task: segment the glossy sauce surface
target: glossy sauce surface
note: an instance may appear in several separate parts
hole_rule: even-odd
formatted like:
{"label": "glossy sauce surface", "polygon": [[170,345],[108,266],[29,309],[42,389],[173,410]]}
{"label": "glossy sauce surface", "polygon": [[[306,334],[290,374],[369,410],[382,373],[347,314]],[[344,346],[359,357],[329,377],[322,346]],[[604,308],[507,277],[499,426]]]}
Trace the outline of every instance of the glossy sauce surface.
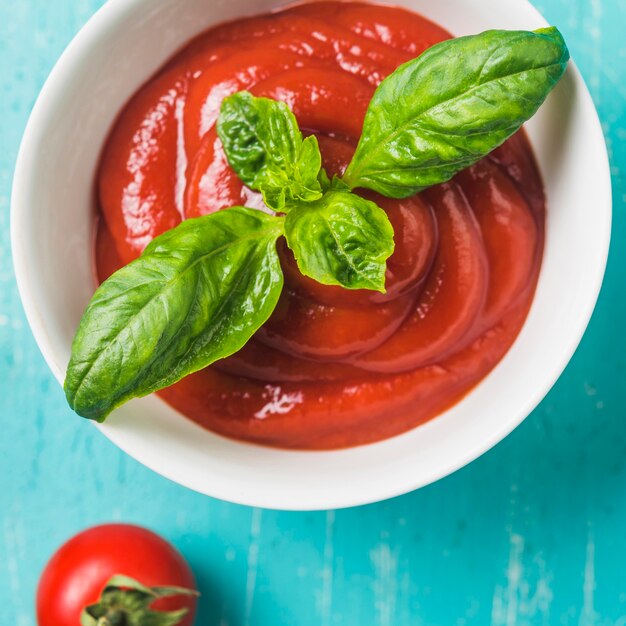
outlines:
{"label": "glossy sauce surface", "polygon": [[[366,191],[387,212],[395,230],[396,249],[388,264],[386,294],[323,286],[300,275],[284,240],[278,243],[285,276],[285,290],[272,317],[239,353],[191,376],[159,393],[167,402],[200,425],[230,437],[281,447],[320,449],[352,446],[384,439],[419,425],[455,403],[489,372],[508,350],[523,324],[534,293],[543,247],[545,204],[541,179],[524,133],[520,132],[488,157],[448,182],[405,200],[391,200]],[[327,172],[341,174],[350,160],[360,134],[365,110],[377,84],[400,64],[450,36],[444,29],[405,9],[361,3],[317,2],[218,26],[192,41],[135,95],[122,112],[105,147],[98,177],[98,194],[101,212],[96,245],[99,280],[138,256],[151,239],[183,220],[239,204],[266,210],[259,195],[244,186],[229,167],[214,127],[222,98],[242,89],[288,102],[305,134],[316,133]]]}

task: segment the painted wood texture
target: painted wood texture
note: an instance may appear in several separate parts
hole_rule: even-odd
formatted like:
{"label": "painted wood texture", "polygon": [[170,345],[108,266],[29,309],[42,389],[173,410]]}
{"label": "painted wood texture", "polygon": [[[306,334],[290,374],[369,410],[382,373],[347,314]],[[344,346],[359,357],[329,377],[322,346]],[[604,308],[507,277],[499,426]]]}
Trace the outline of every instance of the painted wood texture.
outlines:
{"label": "painted wood texture", "polygon": [[624,0],[540,0],[538,6],[550,21],[561,27],[599,108],[611,154],[615,212],[614,235],[606,281],[592,323],[573,361],[546,400],[511,436],[476,462],[439,483],[395,500],[351,510],[302,514],[254,510],[202,497],[162,479],[121,453],[90,425],[70,413],[31,336],[20,305],[12,272],[9,242],[9,200],[12,172],[20,138],[36,95],[53,64],[71,37],[98,7],[101,0],[0,0],[0,599],[3,624],[34,625],[33,598],[38,575],[50,553],[65,539],[83,527],[109,520],[125,520],[149,526],[175,543],[192,563],[203,591],[198,624],[230,626],[292,625],[427,626],[626,625],[626,344],[621,331],[626,315],[626,236],[624,214],[626,199],[626,4]]}

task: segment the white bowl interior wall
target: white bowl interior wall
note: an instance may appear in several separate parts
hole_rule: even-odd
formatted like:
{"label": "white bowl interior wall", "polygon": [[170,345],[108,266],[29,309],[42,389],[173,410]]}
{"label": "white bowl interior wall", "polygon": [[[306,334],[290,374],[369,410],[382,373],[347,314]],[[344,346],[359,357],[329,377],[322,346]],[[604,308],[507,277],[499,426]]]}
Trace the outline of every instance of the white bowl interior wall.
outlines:
{"label": "white bowl interior wall", "polygon": [[[276,450],[223,439],[191,423],[155,397],[133,401],[119,410],[100,428],[117,445],[150,468],[190,488],[231,501],[274,508],[315,509],[355,505],[387,498],[423,486],[461,467],[502,439],[536,406],[565,367],[583,333],[596,300],[604,270],[610,230],[610,180],[602,134],[591,99],[574,66],[527,128],[546,184],[548,203],[546,249],[535,301],[520,336],[502,362],[459,404],[429,423],[403,435],[372,445],[333,452],[301,452]],[[216,23],[286,4],[273,0],[110,0],[77,36],[54,69],[32,113],[20,154],[14,184],[12,227],[15,268],[27,315],[43,354],[57,378],[62,381],[73,334],[93,290],[94,174],[103,142],[119,110],[138,87],[190,38]],[[400,4],[421,13],[459,35],[494,28],[538,28],[546,23],[525,0],[447,0],[396,0]]]}

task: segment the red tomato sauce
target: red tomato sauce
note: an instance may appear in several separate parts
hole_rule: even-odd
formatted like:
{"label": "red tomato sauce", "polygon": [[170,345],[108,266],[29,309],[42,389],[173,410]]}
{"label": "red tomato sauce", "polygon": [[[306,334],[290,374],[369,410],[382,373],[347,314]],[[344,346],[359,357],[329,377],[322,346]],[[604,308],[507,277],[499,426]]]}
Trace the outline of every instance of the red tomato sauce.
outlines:
{"label": "red tomato sauce", "polygon": [[[448,182],[405,200],[392,200],[367,192],[387,212],[395,230],[396,250],[388,262],[386,294],[324,286],[300,275],[285,242],[278,242],[286,283],[276,312],[240,352],[188,377],[160,393],[169,404],[200,425],[228,437],[285,448],[330,449],[369,443],[399,434],[430,419],[458,401],[492,369],[509,349],[523,324],[534,293],[543,250],[545,207],[543,184],[523,130],[489,156]],[[368,103],[377,84],[399,65],[452,35],[423,17],[399,8],[362,3],[314,2],[274,13],[220,25],[197,37],[134,95],[117,120],[105,148],[98,176],[98,196],[101,213],[96,242],[97,269],[100,281],[139,255],[150,240],[183,220],[239,204],[264,209],[260,195],[244,186],[228,165],[214,126],[222,98],[240,90],[288,102],[305,134],[316,133],[328,174],[342,174],[354,151]]]}

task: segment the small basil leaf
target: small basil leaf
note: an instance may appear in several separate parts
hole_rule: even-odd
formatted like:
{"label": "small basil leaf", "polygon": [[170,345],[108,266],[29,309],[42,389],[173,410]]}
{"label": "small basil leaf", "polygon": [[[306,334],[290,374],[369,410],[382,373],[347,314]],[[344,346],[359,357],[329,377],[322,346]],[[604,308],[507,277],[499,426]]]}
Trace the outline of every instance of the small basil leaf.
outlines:
{"label": "small basil leaf", "polygon": [[341,286],[348,289],[369,289],[384,292],[386,261],[394,250],[393,229],[385,212],[374,203],[348,191],[327,192],[321,200],[293,208],[286,216],[285,231],[287,242],[293,252],[301,272],[323,284]]}
{"label": "small basil leaf", "polygon": [[321,169],[321,157],[317,140],[314,136],[303,139],[294,115],[285,103],[265,98],[258,98],[245,91],[236,93],[223,101],[217,124],[217,131],[225,150],[229,163],[243,182],[253,189],[261,191],[267,206],[277,211],[286,211],[293,202],[318,200],[322,195],[322,188],[318,179]]}
{"label": "small basil leaf", "polygon": [[302,139],[301,133],[295,118],[285,103],[265,98],[257,98],[244,90],[226,98],[222,103],[217,124],[217,131],[225,150],[230,165],[245,184],[252,187],[258,174],[267,167],[275,167],[279,172],[284,164],[295,162]]}
{"label": "small basil leaf", "polygon": [[317,139],[313,134],[304,139],[300,147],[294,171],[294,184],[291,189],[292,195],[295,199],[307,202],[314,201],[322,197],[322,193],[321,184],[318,178],[321,170],[321,155]]}
{"label": "small basil leaf", "polygon": [[266,206],[276,211],[284,212],[288,197],[289,180],[287,176],[282,170],[266,167],[259,173],[255,179],[255,184],[250,187],[262,191],[263,200]]}
{"label": "small basil leaf", "polygon": [[[332,182],[324,168],[321,168],[317,177],[322,191],[324,193],[330,189]],[[346,188],[348,188],[346,184]]]}
{"label": "small basil leaf", "polygon": [[339,176],[335,175],[330,183],[330,189],[340,191],[350,191],[351,189],[348,184],[346,184]]}
{"label": "small basil leaf", "polygon": [[116,407],[134,397],[143,396],[172,384],[183,377],[239,350],[272,313],[282,289],[283,277],[275,245],[277,239],[283,232],[284,220],[252,209],[236,207],[206,216],[188,220],[153,240],[140,257],[114,274],[97,289],[81,321],[74,340],[64,387],[69,405],[82,416],[101,421]]}
{"label": "small basil leaf", "polygon": [[351,187],[367,187],[390,197],[401,198],[450,179],[454,174],[477,161],[501,144],[535,113],[564,72],[569,56],[564,40],[556,27],[535,31],[488,31],[478,35],[453,39],[433,46],[417,58],[401,66],[380,84],[371,101],[365,117],[362,135],[353,159],[343,179]]}

